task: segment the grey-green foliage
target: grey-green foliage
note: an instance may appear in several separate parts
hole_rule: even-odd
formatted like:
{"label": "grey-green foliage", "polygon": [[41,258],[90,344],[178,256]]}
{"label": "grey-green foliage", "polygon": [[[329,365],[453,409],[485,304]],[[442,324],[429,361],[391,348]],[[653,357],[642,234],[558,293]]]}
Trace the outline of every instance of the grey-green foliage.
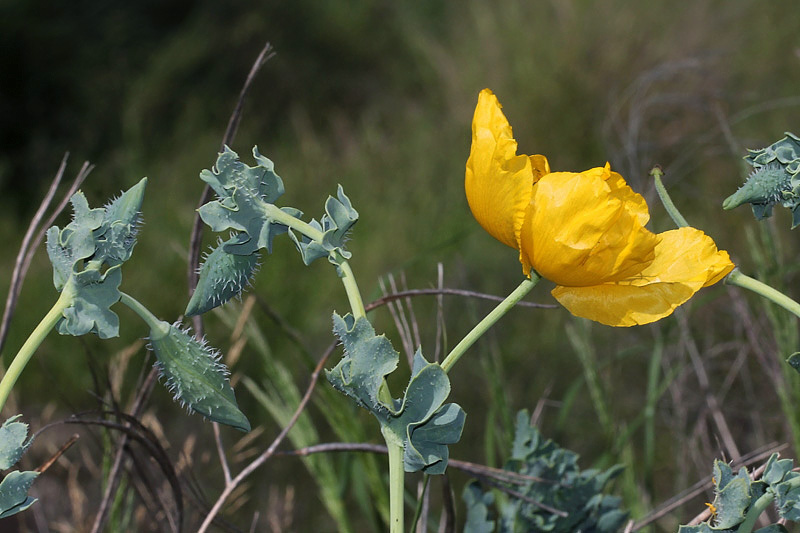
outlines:
{"label": "grey-green foliage", "polygon": [[75,193],[70,200],[74,211],[73,219],[64,229],[54,226],[47,231],[47,251],[53,266],[53,279],[56,289],[60,292],[66,289],[74,294],[71,305],[62,312],[62,317],[56,326],[59,333],[78,336],[91,332],[103,339],[118,336],[119,318],[109,308],[121,298],[118,289],[121,282],[121,264],[130,258],[136,240],[142,200],[147,179],[143,178],[140,182],[102,208],[91,209],[82,191]]}
{"label": "grey-green foliage", "polygon": [[[579,470],[577,453],[561,448],[551,440],[543,438],[536,428],[530,425],[528,412],[523,410],[518,412],[511,458],[505,465],[504,469],[535,478],[522,485],[513,485],[513,490],[524,495],[526,499],[516,498],[512,495],[497,502],[494,515],[498,531],[505,533],[519,533],[533,531],[561,533],[609,533],[618,531],[628,517],[627,513],[620,509],[620,498],[604,494],[610,484],[623,470],[619,465],[603,471],[593,469]],[[473,482],[465,488],[464,499],[468,506],[465,532],[481,532],[494,531],[490,523],[492,498],[479,497],[482,491],[478,482]],[[563,511],[559,515],[551,510]]]}
{"label": "grey-green foliage", "polygon": [[388,404],[381,399],[381,388],[385,386],[384,378],[397,367],[399,356],[384,335],[376,336],[373,328],[366,318],[355,319],[349,314],[343,317],[333,313],[334,333],[342,342],[345,352],[339,363],[326,374],[332,385],[372,413],[379,421],[384,432],[390,431],[404,445],[404,469],[409,472],[422,471],[431,474],[440,474],[445,471],[449,455],[447,445],[457,442],[460,438],[466,415],[461,407],[453,403],[443,404],[450,391],[449,379],[440,365],[426,362],[419,349],[415,354],[410,381],[402,399],[393,399]]}
{"label": "grey-green foliage", "polygon": [[181,328],[162,321],[157,329],[151,330],[150,342],[157,359],[156,365],[160,372],[160,378],[165,380],[167,387],[181,404],[213,421],[229,425],[245,432],[250,431],[250,425],[246,417],[239,409],[228,376],[228,370],[220,361],[219,353]]}
{"label": "grey-green foliage", "polygon": [[322,217],[320,223],[313,218],[309,224],[315,229],[323,233],[322,240],[314,240],[305,235],[297,236],[294,231],[289,231],[290,236],[301,254],[306,265],[319,258],[327,257],[334,265],[338,265],[337,251],[345,260],[351,258],[351,253],[344,249],[344,245],[348,232],[358,219],[358,214],[345,194],[340,184],[337,189],[337,199],[330,195],[326,201],[325,208],[326,213]]}
{"label": "grey-green foliage", "polygon": [[787,131],[784,138],[763,149],[755,150],[748,150],[749,154],[744,158],[754,169],[743,186],[723,202],[724,209],[730,209],[750,202],[756,219],[761,220],[770,216],[775,205],[780,204],[792,211],[792,229],[800,224],[800,138]]}
{"label": "grey-green foliage", "polygon": [[[28,490],[39,473],[34,471],[23,471],[15,470],[8,473],[0,483],[0,518],[8,517],[24,510],[31,506],[36,500],[28,495]],[[17,463],[31,443],[31,439],[27,439],[28,425],[21,422],[15,421],[22,415],[17,415],[6,420],[0,428],[0,470],[7,470]]]}
{"label": "grey-green foliage", "polygon": [[359,217],[340,186],[337,192],[337,198],[329,197],[325,205],[326,213],[319,222],[312,220],[308,225],[312,232],[320,234],[321,238],[314,238],[301,232],[300,237],[285,224],[287,218],[300,220],[303,214],[300,210],[290,207],[277,208],[274,204],[284,193],[283,181],[275,172],[273,162],[253,148],[253,155],[257,165],[252,167],[241,162],[238,155],[226,146],[211,170],[203,170],[199,176],[216,192],[216,198],[200,207],[198,211],[203,221],[215,232],[231,231],[231,238],[219,244],[207,257],[200,269],[200,281],[186,309],[186,315],[201,314],[222,304],[242,292],[255,270],[262,248],[270,254],[274,237],[288,231],[306,265],[318,258],[327,256],[333,263],[338,265],[338,255],[347,259],[350,254],[343,249],[347,233]]}
{"label": "grey-green foliage", "polygon": [[[712,506],[712,518],[707,522],[694,526],[680,526],[680,533],[710,533],[714,532],[737,533],[746,521],[752,525],[769,503],[773,502],[778,514],[782,519],[793,521],[800,519],[800,474],[792,471],[793,463],[792,459],[779,459],[777,454],[773,454],[767,462],[761,479],[753,481],[744,467],[734,473],[728,464],[718,460],[714,462],[712,479],[714,483],[715,497]],[[756,531],[759,533],[769,533],[786,532],[785,528],[779,524],[772,524]]]}

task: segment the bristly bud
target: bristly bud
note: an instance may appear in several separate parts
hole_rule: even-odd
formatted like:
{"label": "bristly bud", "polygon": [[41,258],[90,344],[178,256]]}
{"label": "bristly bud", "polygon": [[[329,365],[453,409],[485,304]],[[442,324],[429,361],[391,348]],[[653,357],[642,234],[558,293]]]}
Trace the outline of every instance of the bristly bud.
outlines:
{"label": "bristly bud", "polygon": [[256,251],[248,255],[239,255],[228,253],[224,250],[225,243],[221,243],[209,254],[200,269],[198,283],[185,311],[185,316],[190,316],[202,314],[225,303],[234,297],[240,295],[252,277],[258,266],[260,254]]}
{"label": "bristly bud", "polygon": [[757,150],[749,150],[749,155],[743,158],[755,168],[743,186],[723,202],[723,209],[731,209],[746,203],[750,203],[756,218],[760,220],[771,216],[774,205],[781,205],[792,210],[792,229],[800,224],[800,138],[788,132],[784,138],[763,149]]}
{"label": "bristly bud", "polygon": [[228,370],[220,360],[218,352],[176,325],[161,321],[157,328],[151,329],[150,343],[157,359],[156,365],[167,387],[174,395],[176,401],[210,420],[231,426],[245,432],[250,431],[250,425],[244,414],[239,410],[234,393],[228,378]]}

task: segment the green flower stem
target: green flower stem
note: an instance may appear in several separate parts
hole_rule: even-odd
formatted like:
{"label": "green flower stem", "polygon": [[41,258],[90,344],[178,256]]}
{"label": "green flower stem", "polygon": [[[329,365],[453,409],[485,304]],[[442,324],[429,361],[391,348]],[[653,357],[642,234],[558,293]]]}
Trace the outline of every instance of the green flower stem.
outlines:
{"label": "green flower stem", "polygon": [[[324,236],[323,232],[317,229],[305,222],[286,213],[276,206],[272,204],[264,204],[263,206],[265,217],[290,228],[321,244]],[[366,316],[363,301],[352,271],[346,259],[337,252],[334,252],[336,261],[342,274],[342,279],[351,307],[353,315],[357,319]]]}
{"label": "green flower stem", "polygon": [[532,270],[530,279],[526,279],[507,297],[499,304],[464,337],[453,349],[444,360],[441,365],[445,372],[449,372],[452,367],[469,348],[496,322],[524,297],[538,282],[542,278],[536,272]]}
{"label": "green flower stem", "polygon": [[[737,529],[737,533],[750,533],[754,528],[758,518],[775,499],[775,493],[771,490],[767,490],[763,495],[756,500],[750,508],[747,513],[744,520]],[[800,487],[800,477],[796,477],[781,483],[781,485],[788,484],[793,488]]]}
{"label": "green flower stem", "polygon": [[147,324],[151,331],[150,338],[156,340],[166,336],[169,332],[169,324],[153,315],[145,306],[129,295],[120,291],[120,302],[127,306],[132,310]]}
{"label": "green flower stem", "polygon": [[341,274],[341,278],[350,304],[353,315],[355,319],[366,317],[366,313],[362,298],[352,270],[348,262],[337,252],[337,257],[342,260],[338,264]]}
{"label": "green flower stem", "polygon": [[0,411],[3,408],[14,385],[32,356],[48,334],[62,317],[63,311],[74,303],[75,291],[72,283],[68,282],[64,287],[57,301],[33,331],[18,352],[0,382]]}
{"label": "green flower stem", "polygon": [[780,306],[796,315],[800,318],[800,304],[779,291],[755,279],[743,274],[736,267],[725,279],[724,283],[748,289]]}
{"label": "green flower stem", "polygon": [[398,442],[395,436],[392,435],[390,431],[383,431],[382,427],[382,432],[387,445],[389,462],[390,513],[390,533],[403,533],[404,529],[404,462],[403,458],[404,450],[402,442]]}
{"label": "green flower stem", "polygon": [[264,203],[262,206],[265,217],[270,220],[286,226],[301,233],[311,239],[321,243],[323,238],[323,232],[317,229],[305,222],[288,214],[273,204]]}
{"label": "green flower stem", "polygon": [[664,186],[661,179],[663,172],[659,167],[654,167],[650,173],[653,176],[657,193],[661,200],[667,212],[678,227],[687,227],[689,224],[679,211],[671,199]]}

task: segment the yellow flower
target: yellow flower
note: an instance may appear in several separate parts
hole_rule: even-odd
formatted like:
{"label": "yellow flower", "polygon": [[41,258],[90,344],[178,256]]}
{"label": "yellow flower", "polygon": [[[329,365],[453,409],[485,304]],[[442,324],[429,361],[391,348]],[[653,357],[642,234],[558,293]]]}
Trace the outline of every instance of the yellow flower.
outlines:
{"label": "yellow flower", "polygon": [[493,237],[518,251],[524,274],[530,276],[531,270],[557,284],[552,295],[573,314],[613,326],[629,326],[649,323],[669,315],[701,288],[719,282],[734,266],[726,252],[718,250],[712,239],[691,226],[655,234],[644,228],[650,217],[645,200],[630,188],[620,174],[611,171],[609,164],[579,173],[551,172],[546,158],[541,155],[517,155],[517,145],[508,122],[495,95],[486,88],[480,94],[472,125],[472,148],[466,167],[465,185],[468,202],[475,218]]}

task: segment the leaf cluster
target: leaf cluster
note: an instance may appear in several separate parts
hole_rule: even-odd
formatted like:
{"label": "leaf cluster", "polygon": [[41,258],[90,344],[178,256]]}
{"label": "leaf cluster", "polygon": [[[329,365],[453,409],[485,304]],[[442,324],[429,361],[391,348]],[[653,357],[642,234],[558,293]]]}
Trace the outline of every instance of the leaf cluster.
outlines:
{"label": "leaf cluster", "polygon": [[[713,468],[713,478],[715,497],[712,507],[712,518],[707,522],[694,526],[680,526],[679,533],[710,533],[714,532],[731,533],[742,531],[749,532],[758,517],[772,501],[780,518],[791,521],[800,521],[800,473],[793,471],[793,461],[789,459],[779,459],[777,454],[773,454],[767,462],[761,480],[752,480],[745,467],[734,473],[729,465],[719,460],[715,461]],[[782,524],[772,524],[756,531],[756,533],[784,533],[788,530]]]}
{"label": "leaf cluster", "polygon": [[455,443],[460,439],[466,415],[462,408],[454,403],[443,404],[450,392],[450,381],[440,365],[427,362],[419,349],[415,353],[410,380],[402,398],[385,400],[385,377],[397,368],[399,356],[385,335],[376,335],[367,318],[355,318],[349,314],[343,317],[333,313],[333,332],[342,342],[345,352],[339,363],[326,374],[333,387],[355,400],[357,404],[371,412],[380,422],[384,434],[389,433],[404,447],[404,469],[408,472],[422,471],[429,474],[441,474],[445,471],[449,455],[447,445]]}
{"label": "leaf cluster", "polygon": [[771,216],[774,205],[781,205],[793,211],[792,229],[800,224],[800,137],[786,131],[785,137],[764,148],[756,150],[748,150],[749,154],[744,158],[754,169],[743,186],[727,200],[725,207],[729,208],[746,203],[750,203],[757,221]]}
{"label": "leaf cluster", "polygon": [[319,221],[312,219],[308,224],[302,221],[303,212],[292,207],[278,207],[274,204],[284,193],[283,181],[275,172],[273,162],[259,153],[257,147],[253,147],[253,156],[257,164],[251,167],[241,162],[237,153],[226,146],[212,169],[202,171],[199,176],[216,192],[216,199],[208,202],[198,209],[200,217],[215,232],[230,231],[231,235],[226,241],[219,241],[200,267],[198,284],[186,310],[187,315],[201,314],[221,305],[242,292],[257,268],[261,249],[271,253],[274,236],[288,232],[306,264],[324,256],[337,266],[341,260],[351,257],[344,247],[348,232],[358,219],[358,214],[339,185],[336,198],[329,197],[325,206],[326,212]]}
{"label": "leaf cluster", "polygon": [[578,465],[578,454],[560,447],[551,440],[547,439],[531,424],[528,412],[522,409],[517,415],[514,440],[510,460],[505,464],[504,469],[530,477],[523,485],[513,487],[514,494],[502,499],[496,498],[494,493],[483,490],[479,482],[472,482],[465,489],[463,497],[467,505],[467,520],[464,531],[470,533],[488,533],[494,531],[509,533],[536,531],[564,533],[580,532],[607,533],[617,532],[629,515],[620,508],[621,498],[604,494],[610,484],[622,471],[620,464],[604,471],[593,469],[581,470]]}
{"label": "leaf cluster", "polygon": [[136,241],[142,201],[147,179],[143,178],[139,183],[102,208],[90,209],[87,199],[80,190],[70,198],[74,213],[72,221],[62,229],[55,225],[47,231],[47,251],[53,267],[53,282],[57,291],[70,295],[71,299],[56,327],[59,333],[78,336],[91,332],[103,339],[118,336],[119,322],[118,316],[109,308],[120,299],[119,286],[122,280],[120,266],[130,258]]}
{"label": "leaf cluster", "polygon": [[[27,495],[28,491],[39,473],[35,471],[23,471],[15,470],[6,474],[0,485],[0,519],[8,517],[25,510],[37,500]],[[17,415],[6,420],[0,428],[0,470],[6,470],[16,464],[30,445],[32,439],[27,438],[28,425],[24,423],[15,421],[22,415]]]}

